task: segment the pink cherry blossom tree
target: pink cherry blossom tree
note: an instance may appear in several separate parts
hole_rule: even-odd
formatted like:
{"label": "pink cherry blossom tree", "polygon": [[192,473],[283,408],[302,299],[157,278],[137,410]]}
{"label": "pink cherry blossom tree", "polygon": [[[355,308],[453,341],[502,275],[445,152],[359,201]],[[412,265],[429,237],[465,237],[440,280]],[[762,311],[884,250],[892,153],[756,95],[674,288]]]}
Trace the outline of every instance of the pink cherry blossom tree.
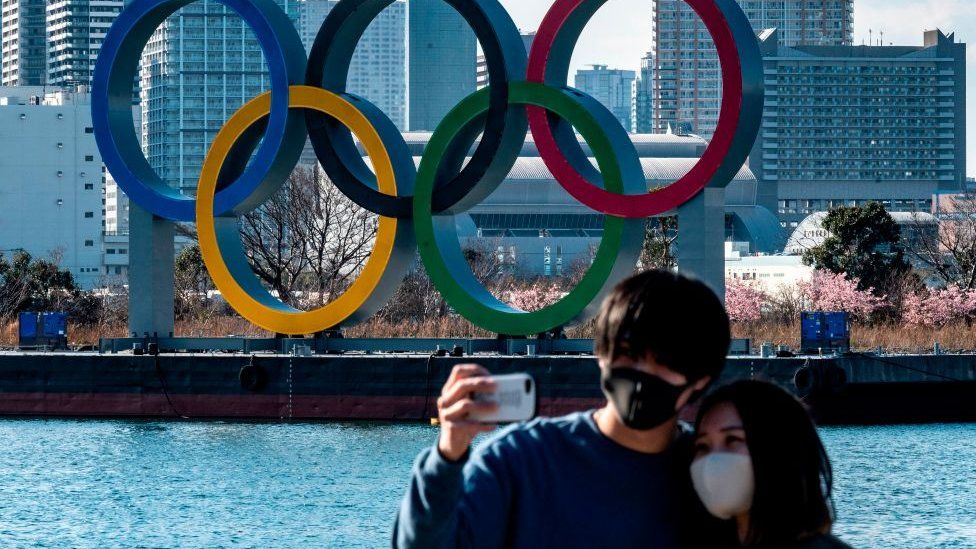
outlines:
{"label": "pink cherry blossom tree", "polygon": [[552,305],[566,295],[560,284],[553,281],[541,280],[528,284],[514,284],[501,298],[511,305],[525,311],[536,311]]}
{"label": "pink cherry blossom tree", "polygon": [[761,319],[763,308],[769,297],[762,287],[736,278],[726,279],[726,309],[732,322],[755,322]]}
{"label": "pink cherry blossom tree", "polygon": [[864,321],[885,305],[885,298],[874,295],[873,287],[863,291],[858,289],[859,281],[844,274],[835,274],[818,268],[814,272],[810,281],[799,282],[798,286],[802,295],[806,310],[817,312],[848,312],[854,319]]}
{"label": "pink cherry blossom tree", "polygon": [[902,319],[907,324],[919,326],[940,327],[957,322],[971,322],[976,316],[976,290],[965,289],[955,285],[951,285],[944,289],[928,290],[920,294],[911,294],[905,298]]}

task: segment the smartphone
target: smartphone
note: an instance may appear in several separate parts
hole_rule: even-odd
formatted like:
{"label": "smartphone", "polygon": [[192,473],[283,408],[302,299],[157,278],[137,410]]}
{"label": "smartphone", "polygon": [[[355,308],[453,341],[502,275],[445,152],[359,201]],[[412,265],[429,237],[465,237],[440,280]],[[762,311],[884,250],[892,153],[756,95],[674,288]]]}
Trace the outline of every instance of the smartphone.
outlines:
{"label": "smartphone", "polygon": [[528,373],[518,373],[505,375],[491,376],[497,387],[496,393],[475,393],[472,398],[477,401],[494,401],[499,403],[498,409],[491,413],[477,413],[470,416],[472,420],[485,423],[506,423],[526,421],[534,418],[537,412],[537,396],[535,380]]}

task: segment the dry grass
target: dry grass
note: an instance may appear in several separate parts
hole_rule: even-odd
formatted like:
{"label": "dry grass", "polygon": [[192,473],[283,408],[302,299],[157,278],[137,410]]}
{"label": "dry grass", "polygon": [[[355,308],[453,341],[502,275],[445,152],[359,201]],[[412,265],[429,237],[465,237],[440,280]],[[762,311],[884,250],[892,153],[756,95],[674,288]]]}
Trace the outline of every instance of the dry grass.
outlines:
{"label": "dry grass", "polygon": [[[883,325],[869,326],[855,325],[852,330],[852,348],[863,351],[881,348],[889,352],[920,353],[931,352],[936,341],[947,352],[976,351],[976,327],[961,323],[941,328]],[[377,318],[371,319],[362,324],[343,330],[346,337],[382,338],[399,337],[440,338],[490,338],[494,335],[457,316],[393,323]],[[176,335],[187,337],[223,337],[227,336],[270,337],[269,333],[236,316],[227,316],[195,321],[177,321]],[[800,344],[799,324],[777,323],[733,324],[733,337],[751,339],[755,348],[766,342],[798,349]],[[87,326],[71,325],[69,329],[71,346],[95,345],[100,338],[126,337],[126,327],[121,325],[105,326]],[[0,348],[14,348],[17,340],[17,321],[12,321],[0,326]],[[590,322],[566,329],[567,338],[591,338],[594,325]]]}
{"label": "dry grass", "polygon": [[[186,337],[222,337],[231,335],[249,337],[270,337],[270,333],[259,328],[240,317],[234,316],[228,316],[195,321],[176,321],[176,335]],[[78,347],[97,344],[100,338],[115,338],[128,336],[126,325],[117,324],[100,326],[68,324],[69,346]],[[0,348],[14,348],[17,344],[18,325],[17,321],[9,321],[0,330]]]}
{"label": "dry grass", "polygon": [[[922,353],[931,352],[937,341],[946,352],[976,351],[976,327],[961,323],[939,328],[932,328],[911,326],[879,325],[868,326],[855,324],[852,328],[852,350],[863,351],[881,349],[889,352],[912,353]],[[733,337],[752,339],[754,348],[767,341],[776,345],[786,345],[794,349],[800,347],[800,329],[798,324],[763,323],[733,325]]]}

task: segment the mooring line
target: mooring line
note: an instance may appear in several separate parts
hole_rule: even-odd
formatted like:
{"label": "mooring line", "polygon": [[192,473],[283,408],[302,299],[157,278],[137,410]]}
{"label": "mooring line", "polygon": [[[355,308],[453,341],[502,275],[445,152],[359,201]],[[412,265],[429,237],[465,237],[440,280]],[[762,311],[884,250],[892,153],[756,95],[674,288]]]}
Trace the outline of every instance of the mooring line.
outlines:
{"label": "mooring line", "polygon": [[857,356],[882,363],[894,366],[929,376],[935,377],[954,382],[962,382],[963,380],[917,368],[902,364],[889,360],[884,359],[864,353],[856,352],[848,352],[849,355]]}
{"label": "mooring line", "polygon": [[162,373],[161,364],[158,353],[153,355],[154,357],[154,361],[156,374],[161,386],[164,395],[173,414],[183,419],[191,419],[190,417],[179,412],[172,401]]}

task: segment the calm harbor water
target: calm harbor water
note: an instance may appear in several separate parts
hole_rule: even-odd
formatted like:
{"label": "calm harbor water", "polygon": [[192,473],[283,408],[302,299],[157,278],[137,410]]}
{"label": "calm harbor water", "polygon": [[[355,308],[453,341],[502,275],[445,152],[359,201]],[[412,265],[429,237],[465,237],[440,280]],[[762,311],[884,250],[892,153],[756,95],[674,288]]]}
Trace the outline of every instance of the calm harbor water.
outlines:
{"label": "calm harbor water", "polygon": [[[419,425],[351,424],[271,424],[116,421],[0,420],[0,547],[214,547],[218,546],[273,547],[286,546],[387,547],[394,514],[416,452],[434,440],[435,429]],[[822,432],[834,463],[839,521],[836,532],[856,547],[976,547],[976,425],[826,428]]]}

